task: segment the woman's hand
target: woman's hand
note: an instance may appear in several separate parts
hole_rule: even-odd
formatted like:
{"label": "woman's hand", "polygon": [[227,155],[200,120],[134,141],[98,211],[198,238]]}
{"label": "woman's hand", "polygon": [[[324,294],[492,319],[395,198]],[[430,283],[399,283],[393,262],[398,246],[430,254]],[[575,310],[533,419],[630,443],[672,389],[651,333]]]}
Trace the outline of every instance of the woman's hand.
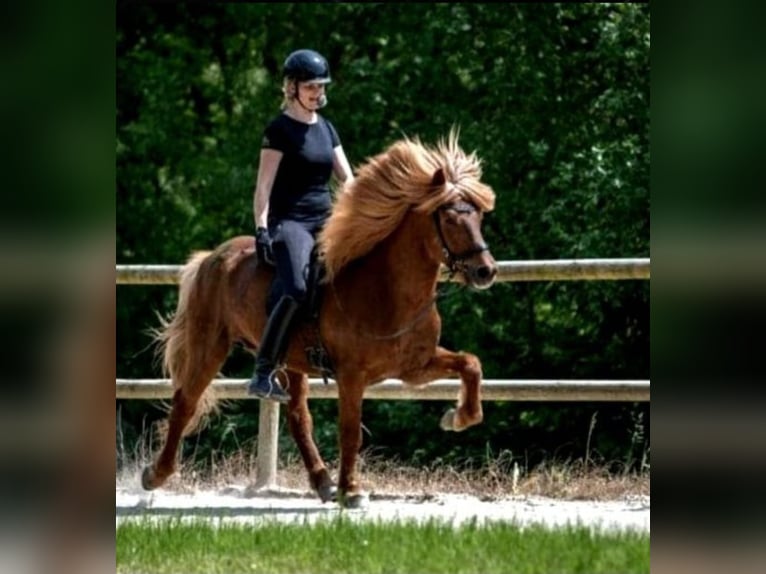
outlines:
{"label": "woman's hand", "polygon": [[263,261],[274,266],[274,262],[272,248],[272,241],[267,228],[263,227],[258,227],[256,230],[255,242],[257,257],[259,261]]}

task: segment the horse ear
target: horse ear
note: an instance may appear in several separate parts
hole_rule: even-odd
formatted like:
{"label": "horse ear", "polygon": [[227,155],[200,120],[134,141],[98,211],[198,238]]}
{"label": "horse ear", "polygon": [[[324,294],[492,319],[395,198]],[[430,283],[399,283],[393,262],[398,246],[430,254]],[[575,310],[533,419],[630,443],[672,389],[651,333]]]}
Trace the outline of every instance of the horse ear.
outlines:
{"label": "horse ear", "polygon": [[431,184],[435,187],[441,187],[446,183],[446,179],[445,174],[443,168],[438,168],[433,175]]}

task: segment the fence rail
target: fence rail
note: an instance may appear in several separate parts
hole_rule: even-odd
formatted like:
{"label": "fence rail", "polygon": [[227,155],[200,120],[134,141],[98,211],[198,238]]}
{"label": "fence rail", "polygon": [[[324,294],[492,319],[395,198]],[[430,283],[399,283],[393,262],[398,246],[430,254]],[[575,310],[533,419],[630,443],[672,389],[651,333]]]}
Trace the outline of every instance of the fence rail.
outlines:
{"label": "fence rail", "polygon": [[[481,385],[483,401],[625,401],[646,402],[650,401],[650,384],[648,380],[484,380]],[[460,381],[456,379],[438,379],[426,385],[416,387],[407,385],[396,379],[388,379],[368,388],[365,393],[365,399],[396,400],[455,400],[460,387]],[[117,388],[116,399],[166,399],[172,397],[173,389],[169,379],[116,379]],[[217,379],[211,385],[218,399],[253,399],[246,392],[246,379]],[[338,396],[337,384],[333,381],[326,384],[319,378],[309,380],[309,399],[332,399]]]}
{"label": "fence rail", "polygon": [[[580,259],[558,260],[497,261],[498,269],[497,281],[506,282],[536,281],[591,280],[643,280],[650,279],[650,258],[629,258],[627,259]],[[181,265],[116,265],[118,285],[168,285],[177,284]],[[446,280],[446,272],[441,279]]]}
{"label": "fence rail", "polygon": [[[646,402],[650,401],[650,382],[645,380],[485,380],[482,385],[482,396],[484,401],[625,401]],[[559,260],[498,261],[498,282],[593,280],[650,280],[650,258],[626,258],[621,259],[581,259]],[[275,485],[278,450],[279,404],[271,401],[260,401],[259,428],[255,487],[268,488]],[[387,380],[368,388],[364,397],[371,399],[413,400],[455,400],[459,387],[459,380],[441,379],[420,387],[412,387],[395,380]],[[116,265],[117,285],[176,285],[182,265]],[[172,385],[168,379],[116,379],[116,399],[166,399],[172,396]],[[218,397],[224,399],[246,399],[245,379],[217,379],[212,385]],[[337,387],[334,382],[325,385],[321,379],[310,379],[309,398],[337,398]],[[445,272],[440,280],[448,280]]]}

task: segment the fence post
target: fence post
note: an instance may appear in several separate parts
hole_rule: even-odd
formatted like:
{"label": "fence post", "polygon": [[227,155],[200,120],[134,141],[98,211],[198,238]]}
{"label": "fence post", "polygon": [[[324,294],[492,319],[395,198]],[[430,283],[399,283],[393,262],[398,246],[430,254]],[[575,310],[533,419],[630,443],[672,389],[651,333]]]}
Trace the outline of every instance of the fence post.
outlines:
{"label": "fence post", "polygon": [[256,473],[255,489],[270,489],[276,486],[278,447],[279,421],[280,410],[278,402],[270,400],[261,400],[259,407],[259,420],[257,446]]}

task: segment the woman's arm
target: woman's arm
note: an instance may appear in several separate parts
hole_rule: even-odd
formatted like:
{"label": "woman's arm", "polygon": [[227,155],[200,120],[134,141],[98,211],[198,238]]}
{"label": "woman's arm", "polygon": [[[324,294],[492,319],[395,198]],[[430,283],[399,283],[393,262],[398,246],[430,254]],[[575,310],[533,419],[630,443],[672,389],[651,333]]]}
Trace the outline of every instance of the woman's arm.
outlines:
{"label": "woman's arm", "polygon": [[342,146],[339,145],[333,149],[333,173],[338,180],[344,184],[344,187],[354,179],[353,173],[350,165]]}
{"label": "woman's arm", "polygon": [[268,214],[270,197],[279,164],[283,156],[282,152],[274,149],[266,148],[262,148],[260,154],[260,158],[256,184],[254,195],[254,216],[256,229],[260,227],[268,227]]}

